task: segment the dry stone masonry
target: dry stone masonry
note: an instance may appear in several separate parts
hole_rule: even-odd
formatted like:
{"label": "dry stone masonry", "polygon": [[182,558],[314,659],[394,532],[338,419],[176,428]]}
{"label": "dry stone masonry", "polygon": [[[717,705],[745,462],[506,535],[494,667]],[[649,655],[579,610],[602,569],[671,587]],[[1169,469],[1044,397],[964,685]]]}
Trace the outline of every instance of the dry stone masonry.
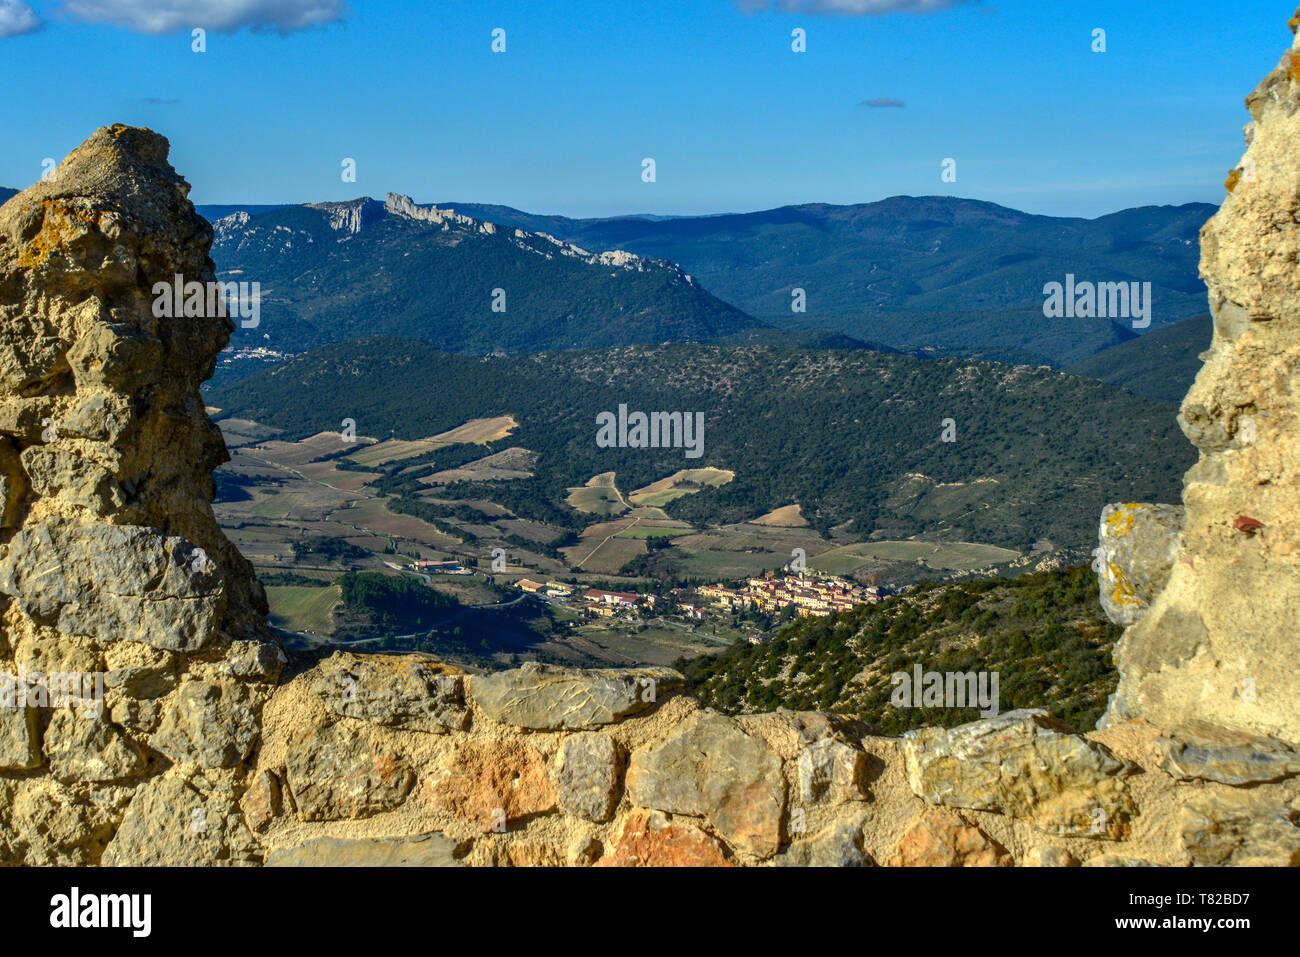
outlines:
{"label": "dry stone masonry", "polygon": [[168,142],[150,131],[116,126],[101,129],[63,161],[51,179],[32,186],[0,210],[0,661],[0,851],[0,859],[49,864],[235,861],[261,858],[236,804],[260,732],[259,715],[285,659],[265,626],[266,602],[249,566],[218,529],[211,510],[212,470],[228,457],[220,433],[206,415],[198,390],[234,326],[223,315],[155,318],[152,286],[180,275],[201,282],[213,280],[211,229],[186,198],[190,186],[167,164]]}
{"label": "dry stone masonry", "polygon": [[1117,653],[1123,681],[1101,728],[1082,735],[1034,709],[888,739],[836,714],[780,712],[730,717],[703,708],[667,668],[585,671],[538,665],[482,676],[422,657],[344,654],[297,662],[292,678],[266,623],[262,588],[212,519],[212,471],[227,455],[197,393],[233,327],[222,314],[156,319],[150,290],[177,277],[210,282],[212,228],[194,212],[161,135],[118,125],[98,130],[44,181],[0,206],[0,675],[0,816],[0,863],[77,864],[511,866],[998,866],[1300,865],[1300,253],[1300,44],[1249,98],[1248,150],[1223,209],[1203,232],[1203,267],[1215,316],[1215,341],[1179,418],[1202,457],[1187,477],[1184,508],[1130,503],[1106,510],[1097,562],[1107,611],[1128,629]]}

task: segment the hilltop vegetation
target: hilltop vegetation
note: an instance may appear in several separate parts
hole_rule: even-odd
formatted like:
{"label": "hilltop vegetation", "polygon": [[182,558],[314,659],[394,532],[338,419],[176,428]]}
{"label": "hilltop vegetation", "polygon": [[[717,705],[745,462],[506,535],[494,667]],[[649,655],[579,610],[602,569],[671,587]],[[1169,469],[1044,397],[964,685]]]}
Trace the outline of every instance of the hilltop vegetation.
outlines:
{"label": "hilltop vegetation", "polygon": [[1140,396],[1168,402],[1181,402],[1202,366],[1200,354],[1209,347],[1213,331],[1211,317],[1207,314],[1182,321],[1150,333],[1138,339],[1122,343],[1070,366],[1068,370],[1074,374],[1097,379]]}
{"label": "hilltop vegetation", "polygon": [[896,688],[890,675],[900,672],[910,675],[918,663],[925,672],[997,672],[1000,711],[1043,706],[1079,731],[1093,728],[1117,682],[1111,651],[1122,630],[1105,619],[1098,600],[1096,579],[1087,565],[1008,580],[920,586],[906,594],[829,617],[797,620],[761,645],[738,644],[719,655],[676,662],[703,703],[730,713],[768,711],[778,708],[832,710],[870,723],[889,736],[920,726],[955,726],[981,717],[976,708],[894,708],[889,701]]}
{"label": "hilltop vegetation", "polygon": [[[985,542],[1025,551],[1042,538],[1071,549],[1091,549],[1100,508],[1112,500],[1174,501],[1193,453],[1176,427],[1173,406],[1143,400],[1100,383],[1044,369],[951,359],[928,360],[863,350],[810,352],[759,347],[675,345],[558,353],[486,361],[448,355],[419,342],[372,338],[322,348],[208,394],[208,401],[231,414],[283,429],[285,437],[310,435],[355,418],[359,434],[420,438],[442,432],[474,418],[514,415],[520,428],[500,442],[477,446],[460,461],[449,452],[403,460],[379,484],[385,493],[414,497],[428,490],[421,477],[512,445],[538,453],[534,478],[511,481],[461,481],[441,488],[443,498],[492,500],[524,517],[573,528],[578,515],[565,503],[571,491],[601,473],[615,471],[622,490],[643,488],[686,467],[728,469],[735,480],[664,503],[667,516],[696,524],[741,523],[794,503],[812,528],[824,534],[840,526],[857,535]],[[595,445],[596,415],[622,404],[633,410],[680,410],[705,414],[704,456],[688,461],[681,449],[602,448]],[[951,419],[957,441],[941,442],[945,420]]]}

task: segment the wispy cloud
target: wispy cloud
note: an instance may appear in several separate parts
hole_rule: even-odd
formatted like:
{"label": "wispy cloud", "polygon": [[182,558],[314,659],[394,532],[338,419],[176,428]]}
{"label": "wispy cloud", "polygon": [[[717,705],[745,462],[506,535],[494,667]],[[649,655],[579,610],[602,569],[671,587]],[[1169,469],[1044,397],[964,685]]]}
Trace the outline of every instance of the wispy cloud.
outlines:
{"label": "wispy cloud", "polygon": [[14,36],[32,32],[40,28],[41,20],[35,9],[23,0],[0,0],[0,37]]}
{"label": "wispy cloud", "polygon": [[59,9],[61,14],[81,21],[113,24],[136,32],[156,35],[202,28],[219,32],[232,33],[245,28],[256,30],[276,30],[281,34],[344,21],[347,11],[347,0],[169,0],[165,4],[152,0],[64,0]]}
{"label": "wispy cloud", "polygon": [[979,0],[733,0],[744,13],[761,12],[775,7],[779,12],[811,15],[876,16],[902,12],[909,13],[928,13],[948,9]]}
{"label": "wispy cloud", "polygon": [[862,101],[857,105],[864,107],[873,108],[901,108],[905,107],[904,101],[894,98],[875,98]]}

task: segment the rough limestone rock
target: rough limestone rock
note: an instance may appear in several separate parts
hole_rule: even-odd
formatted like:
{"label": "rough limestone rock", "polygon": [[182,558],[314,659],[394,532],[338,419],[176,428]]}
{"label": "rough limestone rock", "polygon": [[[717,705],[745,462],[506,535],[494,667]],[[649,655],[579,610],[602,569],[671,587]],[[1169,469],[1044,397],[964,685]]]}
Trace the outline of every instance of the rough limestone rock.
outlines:
{"label": "rough limestone rock", "polygon": [[1105,506],[1101,518],[1097,564],[1102,608],[1112,622],[1126,628],[1140,619],[1166,584],[1175,561],[1184,519],[1184,510],[1181,506],[1130,503]]}
{"label": "rough limestone rock", "polygon": [[1300,39],[1245,102],[1253,120],[1246,128],[1247,152],[1228,180],[1228,196],[1201,233],[1201,275],[1208,285],[1215,332],[1203,366],[1181,407],[1179,423],[1201,455],[1184,479],[1186,515],[1178,556],[1167,584],[1144,617],[1126,631],[1115,652],[1121,678],[1113,711],[1145,719],[1173,733],[1196,719],[1300,746],[1300,642],[1297,638],[1297,611],[1300,607],[1300,327],[1300,167],[1295,148],[1300,133]]}
{"label": "rough limestone rock", "polygon": [[833,804],[866,800],[863,782],[867,766],[867,756],[861,749],[829,737],[813,742],[803,749],[798,761],[799,800],[805,807],[824,802]]}
{"label": "rough limestone rock", "polygon": [[248,827],[256,831],[264,830],[280,813],[282,808],[282,793],[279,777],[268,771],[261,771],[255,775],[251,784],[240,800],[240,807]]}
{"label": "rough limestone rock", "polygon": [[117,640],[130,640],[173,651],[195,651],[207,645],[216,634],[226,599],[222,577],[198,562],[198,548],[180,537],[162,535],[154,529],[54,519],[20,531],[10,540],[0,560],[0,592],[11,597],[35,623],[52,626],[63,635],[86,636],[106,645]]}
{"label": "rough limestone rock", "polygon": [[636,809],[623,820],[614,837],[612,846],[605,855],[595,862],[596,867],[726,867],[735,866],[726,857],[719,842],[694,825],[672,819],[657,810]]}
{"label": "rough limestone rock", "polygon": [[434,807],[448,811],[481,827],[483,831],[506,829],[524,819],[554,810],[557,799],[544,759],[532,745],[510,741],[464,742],[449,752],[425,781],[428,799]]}
{"label": "rough limestone rock", "polygon": [[185,681],[168,699],[162,710],[159,728],[150,737],[150,746],[176,761],[192,760],[208,768],[235,767],[246,760],[256,742],[259,730],[255,699],[245,684],[239,682],[213,683],[201,680]]}
{"label": "rough limestone rock", "polygon": [[606,821],[611,817],[619,797],[619,783],[622,761],[619,745],[609,735],[597,732],[584,732],[565,737],[555,759],[554,778],[558,787],[560,804],[568,812],[589,821],[596,822]]}
{"label": "rough limestone rock", "polygon": [[1203,866],[1300,866],[1300,809],[1251,792],[1201,793],[1192,795],[1183,809],[1179,823],[1182,843],[1193,864]]}
{"label": "rough limestone rock", "polygon": [[856,867],[873,866],[871,859],[863,850],[861,824],[854,821],[840,821],[813,837],[794,841],[784,852],[774,859],[775,865],[781,867]]}
{"label": "rough limestone rock", "polygon": [[6,838],[16,852],[12,863],[24,863],[34,866],[83,866],[98,863],[122,819],[122,807],[131,796],[128,790],[103,787],[88,791],[82,786],[76,788],[38,780],[29,780],[18,784],[9,799],[12,810],[10,826],[5,829]]}
{"label": "rough limestone rock", "polygon": [[151,779],[136,790],[119,828],[104,853],[103,863],[110,865],[176,866],[254,864],[261,861],[260,849],[239,813],[234,791],[226,779],[219,777],[209,778],[180,769],[174,769]]}
{"label": "rough limestone rock", "polygon": [[266,866],[291,867],[459,867],[464,865],[452,855],[456,848],[455,842],[436,832],[409,837],[366,839],[314,838],[294,847],[276,849],[266,857]]}
{"label": "rough limestone rock", "polygon": [[40,745],[39,714],[35,708],[21,707],[0,707],[0,771],[11,771],[24,770],[40,766],[43,762]]}
{"label": "rough limestone rock", "polygon": [[734,720],[709,712],[698,712],[682,723],[668,740],[633,753],[625,781],[630,799],[636,804],[676,814],[698,815],[707,819],[727,842],[761,859],[773,855],[779,846],[786,790],[779,761],[763,741],[746,734]]}
{"label": "rough limestone rock", "polygon": [[1144,859],[1112,854],[1102,854],[1090,858],[1082,863],[1082,867],[1150,867],[1155,865],[1151,862]]}
{"label": "rough limestone rock", "polygon": [[[167,162],[168,141],[152,131],[116,125],[98,130],[43,180],[0,206],[0,595],[7,606],[0,630],[0,675],[32,670],[100,676],[103,714],[94,720],[54,706],[0,713],[0,775],[31,769],[12,794],[10,851],[25,863],[224,863],[258,860],[259,853],[233,804],[283,657],[265,623],[266,599],[247,562],[222,534],[212,514],[212,470],[228,458],[220,433],[208,418],[199,391],[234,326],[222,309],[204,306],[173,318],[156,315],[157,283],[214,281],[210,228],[186,198],[190,187]],[[163,824],[203,794],[195,808],[226,819],[201,833]],[[170,766],[222,768],[219,789],[181,784]],[[218,687],[217,702],[195,688]],[[247,670],[250,655],[264,666]]]}
{"label": "rough limestone rock", "polygon": [[45,748],[52,776],[65,783],[85,781],[98,783],[133,779],[147,766],[141,750],[120,728],[101,717],[72,709],[60,709],[53,714],[45,733]]}
{"label": "rough limestone rock", "polygon": [[915,794],[931,804],[996,811],[1029,821],[1041,830],[1065,836],[1121,838],[1135,809],[1124,779],[1137,768],[1112,754],[1106,747],[1071,732],[1043,710],[1017,710],[950,729],[926,728],[903,735],[909,782]]}
{"label": "rough limestone rock", "polygon": [[1196,743],[1170,738],[1161,738],[1156,743],[1161,770],[1180,780],[1203,780],[1238,786],[1281,781],[1300,774],[1300,753],[1275,739],[1239,734],[1218,734],[1215,740],[1201,740]]}
{"label": "rough limestone rock", "polygon": [[1013,862],[1009,852],[979,829],[954,812],[939,807],[926,810],[907,830],[900,839],[895,853],[888,866],[911,867],[970,867],[1011,866]]}
{"label": "rough limestone rock", "polygon": [[1021,861],[1019,866],[1034,867],[1072,867],[1079,866],[1079,862],[1067,849],[1054,846],[1037,846],[1030,849]]}
{"label": "rough limestone rock", "polygon": [[664,668],[620,670],[582,670],[530,663],[520,668],[472,678],[474,702],[490,717],[505,724],[536,730],[587,730],[611,724],[652,707],[668,693],[680,689],[685,680],[677,672]]}
{"label": "rough limestone rock", "polygon": [[313,688],[333,713],[383,725],[439,733],[465,729],[469,720],[464,698],[463,677],[449,667],[404,656],[375,656],[367,658],[338,651],[319,665],[320,675]]}
{"label": "rough limestone rock", "polygon": [[407,798],[415,779],[414,772],[401,757],[391,751],[371,746],[344,727],[328,725],[302,729],[296,734],[285,765],[286,780],[299,814],[304,820],[331,820],[364,818],[398,806]]}

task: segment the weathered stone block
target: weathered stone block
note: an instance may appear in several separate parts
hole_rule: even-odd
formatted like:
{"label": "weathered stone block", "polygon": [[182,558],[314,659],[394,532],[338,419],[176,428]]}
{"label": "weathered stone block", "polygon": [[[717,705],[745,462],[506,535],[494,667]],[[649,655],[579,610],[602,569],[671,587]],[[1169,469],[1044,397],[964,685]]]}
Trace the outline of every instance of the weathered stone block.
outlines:
{"label": "weathered stone block", "polygon": [[1204,866],[1300,866],[1300,812],[1280,801],[1250,792],[1230,792],[1225,794],[1203,793],[1189,795],[1186,804],[1181,810],[1179,823],[1182,844],[1193,864]]}
{"label": "weathered stone block", "polygon": [[873,862],[863,849],[861,824],[852,821],[838,821],[814,837],[797,839],[781,854],[775,860],[775,865],[783,867],[856,867],[873,866]]}
{"label": "weathered stone block", "polygon": [[994,867],[1011,866],[1014,862],[1007,850],[990,838],[982,831],[954,812],[939,808],[929,808],[903,834],[888,866],[905,867]]}
{"label": "weathered stone block", "polygon": [[190,760],[209,768],[233,767],[246,760],[257,740],[259,729],[256,700],[243,683],[231,682],[219,685],[198,680],[187,680],[164,702],[159,726],[150,739],[151,746],[176,761]]}
{"label": "weathered stone block", "polygon": [[521,742],[490,740],[463,741],[447,753],[425,781],[426,793],[433,806],[474,822],[486,832],[506,828],[521,819],[555,810],[556,795],[543,758],[535,748]]}
{"label": "weathered stone block", "polygon": [[331,820],[363,818],[397,807],[405,801],[415,780],[414,772],[398,755],[370,744],[364,739],[334,725],[303,729],[293,735],[286,759],[286,779],[300,815],[304,820]]}
{"label": "weathered stone block", "polygon": [[805,806],[821,803],[837,804],[866,799],[863,782],[866,771],[867,755],[860,749],[843,742],[828,738],[811,743],[800,754],[797,764],[800,802]]}
{"label": "weathered stone block", "polygon": [[1042,710],[1018,710],[950,729],[930,728],[907,732],[902,740],[912,791],[931,804],[996,811],[1025,820],[1045,831],[1061,835],[1120,839],[1127,831],[1127,823],[1136,810],[1124,780],[1137,767],[1113,755],[1106,747],[1072,733]]}
{"label": "weathered stone block", "polygon": [[603,822],[610,818],[618,801],[621,755],[617,744],[609,735],[597,732],[585,732],[567,736],[562,743],[555,760],[554,776],[559,789],[559,801],[565,811],[590,821]]}
{"label": "weathered stone block", "polygon": [[1183,506],[1130,503],[1105,506],[1100,521],[1098,568],[1101,602],[1103,609],[1112,622],[1125,627],[1135,623],[1146,611],[1167,582],[1177,554],[1185,513]]}
{"label": "weathered stone block", "polygon": [[44,749],[49,761],[51,773],[59,780],[69,784],[76,781],[104,782],[133,779],[145,769],[146,762],[139,748],[118,728],[103,717],[88,711],[61,709],[53,714],[44,736]]}
{"label": "weathered stone block", "polygon": [[657,668],[622,670],[582,670],[529,663],[520,668],[471,678],[471,690],[474,701],[487,715],[500,722],[534,730],[587,730],[610,724],[652,707],[667,693],[678,689],[685,683],[681,675],[669,669]]}
{"label": "weathered stone block", "polygon": [[321,662],[318,668],[321,676],[313,683],[313,690],[334,713],[383,725],[439,733],[467,728],[469,716],[464,699],[463,675],[448,672],[447,666],[403,656],[382,656],[364,657],[340,652]]}
{"label": "weathered stone block", "polygon": [[204,866],[260,863],[260,852],[254,838],[245,825],[231,791],[223,784],[209,782],[200,777],[188,777],[175,768],[146,782],[136,792],[115,835],[105,851],[102,863],[113,866]]}
{"label": "weathered stone block", "polygon": [[40,766],[43,761],[40,744],[38,711],[24,706],[0,707],[0,770],[24,770]]}
{"label": "weathered stone block", "polygon": [[215,633],[225,606],[223,579],[198,556],[195,546],[178,537],[168,537],[151,528],[53,520],[21,529],[4,548],[0,563],[0,592],[13,598],[28,616],[63,633],[90,636],[102,644],[129,639],[167,650],[192,651],[205,646]]}
{"label": "weathered stone block", "polygon": [[266,866],[277,867],[459,867],[464,865],[453,856],[457,844],[437,831],[425,834],[406,837],[351,839],[325,837],[312,839],[291,847],[271,849],[266,858]]}
{"label": "weathered stone block", "polygon": [[728,867],[735,866],[727,857],[718,841],[694,825],[669,819],[662,813],[647,809],[636,809],[623,818],[617,826],[611,845],[594,866],[599,867]]}
{"label": "weathered stone block", "polygon": [[780,844],[781,820],[785,802],[785,785],[780,762],[763,741],[745,733],[734,720],[711,712],[696,712],[676,728],[666,740],[640,749],[631,756],[625,785],[634,804],[679,814],[690,814],[707,818],[729,844],[762,859],[773,855]]}

